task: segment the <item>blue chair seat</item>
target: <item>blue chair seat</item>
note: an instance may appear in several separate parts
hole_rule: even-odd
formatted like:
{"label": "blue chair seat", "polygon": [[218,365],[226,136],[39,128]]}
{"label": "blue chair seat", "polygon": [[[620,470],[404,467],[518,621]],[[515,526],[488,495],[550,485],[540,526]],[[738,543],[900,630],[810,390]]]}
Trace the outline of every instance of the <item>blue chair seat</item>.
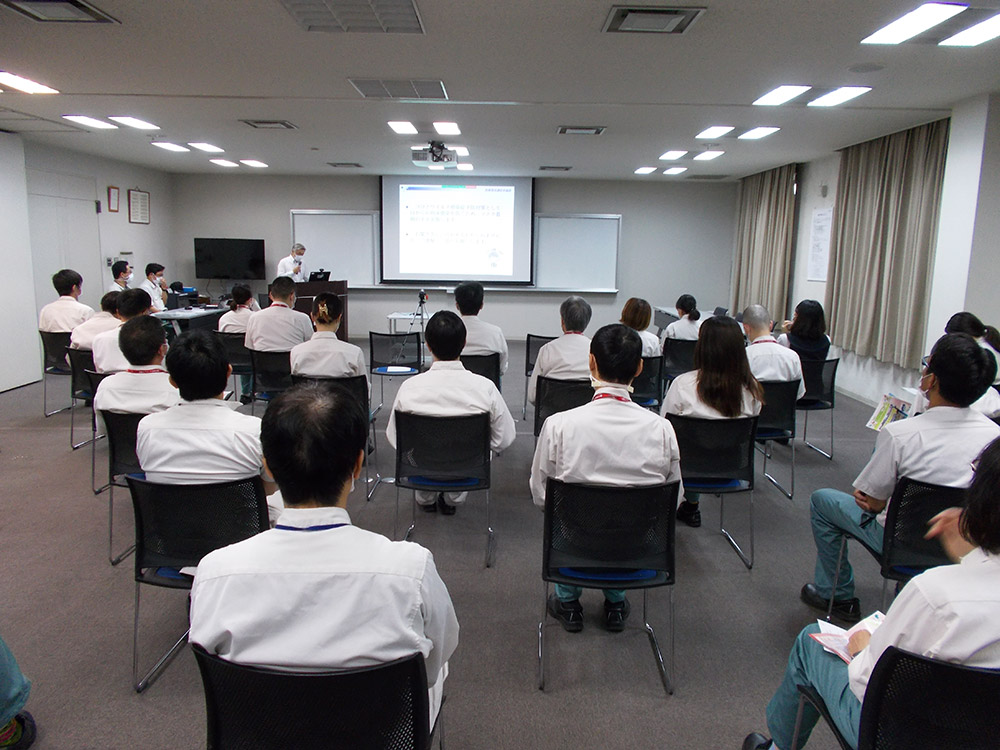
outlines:
{"label": "blue chair seat", "polygon": [[733,489],[738,488],[744,485],[740,480],[733,479],[713,481],[683,480],[684,488],[713,489]]}
{"label": "blue chair seat", "polygon": [[380,375],[408,375],[417,374],[418,370],[415,368],[409,367],[390,370],[390,366],[382,366],[374,368],[373,372]]}
{"label": "blue chair seat", "polygon": [[629,569],[617,570],[561,567],[557,569],[561,575],[580,579],[582,581],[631,581],[652,579],[657,575],[657,571],[650,569]]}
{"label": "blue chair seat", "polygon": [[438,488],[453,488],[470,487],[478,485],[481,481],[473,477],[452,479],[445,479],[420,476],[412,476],[407,479],[409,483]]}

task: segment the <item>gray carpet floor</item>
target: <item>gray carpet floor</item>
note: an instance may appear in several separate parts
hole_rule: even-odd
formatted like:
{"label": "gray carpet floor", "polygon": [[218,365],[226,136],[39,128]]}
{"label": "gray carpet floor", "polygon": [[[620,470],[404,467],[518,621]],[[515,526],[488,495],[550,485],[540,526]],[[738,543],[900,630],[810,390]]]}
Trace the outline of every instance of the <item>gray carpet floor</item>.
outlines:
{"label": "gray carpet floor", "polygon": [[[808,496],[813,489],[830,486],[847,490],[872,450],[875,434],[863,427],[871,408],[845,397],[837,398],[835,455],[831,462],[797,442],[795,499],[786,499],[758,473],[755,501],[756,562],[748,572],[718,530],[718,499],[704,498],[702,528],[677,527],[677,583],[673,590],[675,635],[674,696],[664,695],[636,605],[627,631],[610,635],[598,625],[602,599],[598,591],[584,592],[585,630],[571,635],[554,624],[547,629],[548,667],[546,691],[536,688],[536,631],[542,609],[541,544],[542,516],[529,499],[528,478],[533,447],[531,406],[522,422],[523,342],[513,342],[510,368],[502,391],[517,421],[518,439],[493,466],[492,509],[498,543],[495,567],[484,569],[485,516],[482,496],[475,496],[453,517],[419,514],[414,540],[430,548],[455,603],[462,633],[447,685],[446,738],[450,747],[573,750],[580,748],[738,748],[748,731],[764,729],[764,707],[782,674],[794,635],[817,616],[797,600],[800,586],[811,579],[815,555],[808,519]],[[132,559],[113,569],[106,560],[107,493],[96,498],[90,488],[91,449],[70,450],[68,412],[43,419],[40,383],[0,394],[0,632],[34,685],[28,705],[39,725],[38,748],[197,748],[205,745],[205,713],[201,683],[193,656],[187,648],[148,691],[138,696],[131,688],[133,585]],[[144,588],[140,637],[144,664],[151,664],[186,628],[186,598],[182,592]],[[349,506],[355,524],[391,536],[396,488],[382,484],[369,504],[357,490]],[[875,562],[851,546],[864,611],[880,607],[881,581]],[[670,642],[667,589],[651,591],[649,617],[665,649]],[[727,525],[738,539],[747,539],[747,501],[737,498],[727,503]],[[116,492],[116,522],[124,540],[133,532],[128,490]],[[379,417],[381,471],[392,474],[393,453],[384,440],[385,409]],[[810,438],[827,443],[826,414],[810,419]],[[787,477],[790,450],[777,446],[771,469]],[[836,748],[830,732],[819,727],[809,747]],[[99,443],[96,455],[99,475],[106,462],[106,445]],[[385,384],[385,403],[391,404],[398,380]],[[89,415],[81,409],[77,427],[89,433]],[[66,380],[58,380],[56,393],[67,393]]]}

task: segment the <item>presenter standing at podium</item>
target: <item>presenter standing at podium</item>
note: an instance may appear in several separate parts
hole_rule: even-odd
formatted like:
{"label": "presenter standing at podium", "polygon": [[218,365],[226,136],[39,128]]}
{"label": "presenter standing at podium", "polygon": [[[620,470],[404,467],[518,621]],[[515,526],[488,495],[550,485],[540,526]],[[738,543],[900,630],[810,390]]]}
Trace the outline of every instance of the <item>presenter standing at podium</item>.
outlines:
{"label": "presenter standing at podium", "polygon": [[304,282],[308,280],[308,273],[304,265],[303,259],[306,249],[302,244],[297,243],[292,246],[290,255],[283,258],[279,261],[277,268],[277,276],[286,276],[291,278],[296,282]]}

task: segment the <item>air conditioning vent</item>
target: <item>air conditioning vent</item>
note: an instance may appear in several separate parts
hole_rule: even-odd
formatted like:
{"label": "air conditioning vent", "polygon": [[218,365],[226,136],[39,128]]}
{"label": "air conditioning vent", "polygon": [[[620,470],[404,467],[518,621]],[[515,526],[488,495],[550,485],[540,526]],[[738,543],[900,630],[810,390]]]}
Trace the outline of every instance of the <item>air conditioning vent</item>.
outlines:
{"label": "air conditioning vent", "polygon": [[298,127],[286,120],[258,120],[244,119],[239,121],[253,128],[258,129],[287,130],[294,130]]}
{"label": "air conditioning vent", "polygon": [[117,19],[98,9],[92,5],[82,0],[0,0],[0,5],[8,8],[38,22],[67,23],[121,23]]}
{"label": "air conditioning vent", "polygon": [[606,129],[606,126],[560,126],[557,130],[558,134],[565,135],[600,135],[604,133]]}
{"label": "air conditioning vent", "polygon": [[362,168],[362,165],[360,163],[350,162],[328,162],[328,165],[334,168]]}
{"label": "air conditioning vent", "polygon": [[447,100],[448,96],[442,80],[411,80],[407,79],[393,80],[355,78],[348,80],[363,97],[375,99],[416,99]]}
{"label": "air conditioning vent", "polygon": [[424,33],[421,20],[413,0],[367,0],[363,3],[356,0],[277,0],[303,30],[310,32],[345,33]]}
{"label": "air conditioning vent", "polygon": [[653,7],[613,6],[604,27],[603,31],[609,33],[645,33],[684,34],[706,9],[697,7]]}
{"label": "air conditioning vent", "polygon": [[725,175],[691,175],[684,178],[688,180],[707,181],[716,181],[725,180],[729,179],[729,176]]}
{"label": "air conditioning vent", "polygon": [[566,172],[571,170],[573,168],[570,166],[563,166],[547,165],[545,166],[540,166],[538,170],[543,171]]}

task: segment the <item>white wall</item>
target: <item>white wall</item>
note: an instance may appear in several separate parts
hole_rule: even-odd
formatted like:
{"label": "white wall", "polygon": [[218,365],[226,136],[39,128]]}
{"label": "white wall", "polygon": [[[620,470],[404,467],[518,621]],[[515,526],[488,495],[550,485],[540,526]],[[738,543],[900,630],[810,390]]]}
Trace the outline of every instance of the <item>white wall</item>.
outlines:
{"label": "white wall", "polygon": [[1000,277],[1000,93],[994,93],[988,99],[986,106],[986,122],[982,150],[982,163],[975,217],[975,230],[973,236],[965,308],[976,312],[986,323],[1000,328],[1000,296],[997,282]]}

